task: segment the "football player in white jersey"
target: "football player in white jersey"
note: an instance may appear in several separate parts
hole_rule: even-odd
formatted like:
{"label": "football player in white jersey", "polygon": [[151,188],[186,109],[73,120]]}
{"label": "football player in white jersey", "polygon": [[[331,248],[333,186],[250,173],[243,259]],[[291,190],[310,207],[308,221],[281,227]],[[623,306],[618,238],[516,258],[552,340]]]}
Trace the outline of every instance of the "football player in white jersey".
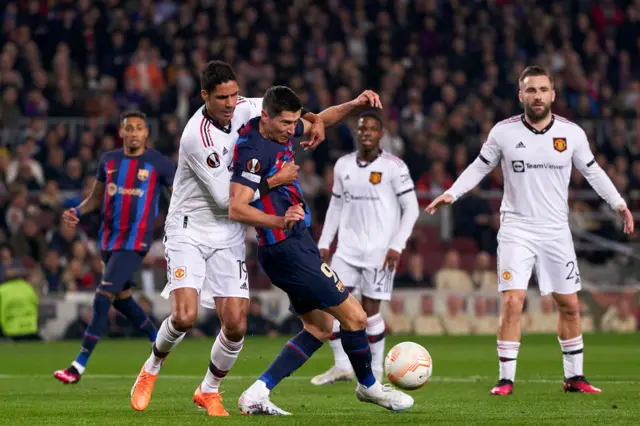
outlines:
{"label": "football player in white jersey", "polygon": [[[223,326],[211,350],[211,361],[204,380],[194,395],[194,401],[207,409],[209,415],[226,415],[218,390],[220,383],[234,364],[243,345],[249,296],[248,278],[245,260],[245,225],[228,220],[230,173],[236,139],[245,123],[261,114],[262,98],[247,99],[238,96],[239,89],[235,74],[227,63],[212,60],[201,73],[201,95],[205,104],[188,122],[181,137],[178,164],[174,182],[174,189],[165,226],[165,248],[168,282],[162,294],[166,298],[171,298],[171,316],[162,323],[149,358],[142,368],[131,393],[131,405],[136,410],[144,410],[147,406],[163,360],[180,341],[196,321],[199,297],[201,306],[215,309]],[[284,166],[280,172],[262,183],[256,196],[272,187],[294,183],[298,167],[291,163]],[[324,125],[321,119],[313,114],[305,112],[304,118],[313,123],[308,146],[312,147],[324,139]]]}
{"label": "football player in white jersey", "polygon": [[[367,315],[367,333],[372,355],[372,369],[377,379],[381,381],[383,370],[385,323],[379,311],[381,301],[390,301],[396,265],[419,215],[419,208],[414,186],[407,167],[403,161],[391,154],[382,151],[379,144],[384,132],[381,118],[375,112],[367,112],[360,116],[357,127],[358,151],[342,157],[335,163],[333,193],[318,246],[324,259],[352,289],[362,294],[362,305]],[[328,371],[313,378],[312,383],[316,385],[330,384],[339,381],[350,381],[354,376],[349,359],[340,342],[340,324],[335,319],[330,344],[334,353],[335,363]],[[338,243],[335,255],[331,259],[330,246],[338,232]]]}
{"label": "football player in white jersey", "polygon": [[512,393],[521,334],[520,319],[529,279],[534,268],[540,291],[544,295],[552,294],[559,310],[558,339],[563,355],[564,377],[564,390],[570,392],[599,393],[599,389],[589,384],[583,373],[583,343],[577,292],[581,289],[581,280],[571,234],[568,223],[568,190],[572,164],[582,173],[596,191],[621,217],[624,223],[624,232],[630,235],[634,230],[633,218],[624,201],[606,174],[595,161],[585,133],[578,125],[551,113],[551,105],[555,98],[552,76],[537,65],[525,69],[519,79],[519,99],[524,105],[524,114],[502,121],[493,127],[478,157],[460,176],[451,188],[432,202],[425,210],[433,214],[439,205],[452,203],[474,187],[495,167],[500,163],[504,177],[504,194],[501,207],[501,224],[498,236],[498,271],[502,305],[497,340],[497,349],[499,360],[499,382],[491,391],[491,395],[507,395]]}

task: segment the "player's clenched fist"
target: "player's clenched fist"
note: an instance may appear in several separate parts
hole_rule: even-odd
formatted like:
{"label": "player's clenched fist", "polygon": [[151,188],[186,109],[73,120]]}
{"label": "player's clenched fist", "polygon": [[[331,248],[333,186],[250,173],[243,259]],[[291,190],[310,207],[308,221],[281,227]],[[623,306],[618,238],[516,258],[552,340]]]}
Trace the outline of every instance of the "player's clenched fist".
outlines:
{"label": "player's clenched fist", "polygon": [[62,217],[65,224],[71,227],[75,227],[78,224],[79,220],[78,216],[76,214],[76,209],[72,208],[64,211]]}
{"label": "player's clenched fist", "polygon": [[284,219],[284,229],[290,229],[297,221],[305,219],[305,213],[301,203],[288,208],[285,214]]}
{"label": "player's clenched fist", "polygon": [[300,167],[295,164],[292,160],[291,162],[286,162],[278,172],[273,176],[276,178],[277,184],[273,186],[281,186],[292,185],[296,180],[298,175],[298,171]]}
{"label": "player's clenched fist", "polygon": [[433,215],[437,210],[438,206],[442,204],[450,204],[453,202],[453,198],[451,195],[447,194],[442,194],[434,200],[426,207],[425,211]]}

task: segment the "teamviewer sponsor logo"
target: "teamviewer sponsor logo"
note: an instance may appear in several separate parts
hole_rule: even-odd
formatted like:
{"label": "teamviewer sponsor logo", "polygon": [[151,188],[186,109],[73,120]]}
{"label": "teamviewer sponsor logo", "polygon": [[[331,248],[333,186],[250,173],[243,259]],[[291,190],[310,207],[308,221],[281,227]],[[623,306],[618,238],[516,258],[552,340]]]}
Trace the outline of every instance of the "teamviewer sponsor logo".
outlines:
{"label": "teamviewer sponsor logo", "polygon": [[538,164],[526,163],[526,168],[529,169],[545,169],[556,170],[560,170],[564,169],[565,165],[558,165],[546,163],[544,164]]}
{"label": "teamviewer sponsor logo", "polygon": [[512,161],[512,167],[514,172],[517,173],[524,173],[525,170],[524,161],[518,160],[514,160],[516,161]]}

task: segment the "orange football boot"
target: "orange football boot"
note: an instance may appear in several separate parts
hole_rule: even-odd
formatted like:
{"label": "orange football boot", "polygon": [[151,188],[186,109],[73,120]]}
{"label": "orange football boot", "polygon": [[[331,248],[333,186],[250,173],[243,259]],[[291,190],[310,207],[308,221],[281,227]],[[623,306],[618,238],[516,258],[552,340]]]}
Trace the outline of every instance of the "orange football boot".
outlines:
{"label": "orange football boot", "polygon": [[220,393],[215,392],[207,393],[203,393],[200,385],[195,392],[193,398],[193,400],[198,406],[206,409],[209,416],[229,416],[229,413],[227,412],[222,404],[222,398]]}
{"label": "orange football boot", "polygon": [[150,401],[154,385],[159,374],[152,374],[144,370],[144,366],[143,366],[131,390],[131,396],[130,401],[133,409],[139,411],[143,411],[148,405]]}

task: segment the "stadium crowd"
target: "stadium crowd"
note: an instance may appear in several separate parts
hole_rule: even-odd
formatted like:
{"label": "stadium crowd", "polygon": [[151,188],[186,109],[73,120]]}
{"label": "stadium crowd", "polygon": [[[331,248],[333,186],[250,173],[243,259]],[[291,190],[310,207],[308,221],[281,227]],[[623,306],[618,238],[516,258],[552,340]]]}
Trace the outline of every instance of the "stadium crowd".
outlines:
{"label": "stadium crowd", "polygon": [[[41,296],[96,288],[102,269],[95,243],[100,217],[98,212],[84,216],[77,231],[60,226],[60,212],[87,196],[92,187],[100,154],[119,146],[118,115],[128,109],[141,109],[151,118],[153,138],[148,143],[175,161],[182,127],[201,104],[198,74],[209,59],[220,58],[234,65],[243,96],[258,97],[273,84],[285,84],[296,90],[307,109],[315,112],[350,99],[368,87],[381,93],[386,131],[382,147],[405,160],[424,202],[445,190],[477,154],[494,122],[522,112],[517,100],[517,76],[528,63],[543,65],[554,73],[557,97],[552,111],[583,126],[598,160],[636,212],[640,201],[640,0],[522,2],[518,1],[356,0],[185,0],[22,0],[5,2],[0,25],[0,220],[0,281],[25,275]],[[496,202],[482,197],[479,190],[501,189],[502,179],[499,167],[472,194],[454,206],[455,235],[473,240],[470,261],[461,262],[458,251],[447,252],[443,263],[427,269],[428,248],[439,244],[418,231],[404,255],[397,286],[437,288],[460,292],[496,289],[493,260],[499,221]],[[316,235],[322,224],[331,193],[333,163],[354,148],[353,120],[327,130],[326,142],[313,152],[296,151],[303,194],[312,207]],[[163,276],[162,220],[158,221],[158,240],[151,249],[140,280],[143,288],[151,292]],[[578,227],[621,241],[620,230],[606,221],[592,221],[579,214],[572,218]],[[604,211],[603,203],[577,197],[571,201],[573,210],[580,213]],[[571,182],[572,193],[590,189],[582,176],[575,170]],[[250,265],[254,288],[268,286],[254,261]]]}

